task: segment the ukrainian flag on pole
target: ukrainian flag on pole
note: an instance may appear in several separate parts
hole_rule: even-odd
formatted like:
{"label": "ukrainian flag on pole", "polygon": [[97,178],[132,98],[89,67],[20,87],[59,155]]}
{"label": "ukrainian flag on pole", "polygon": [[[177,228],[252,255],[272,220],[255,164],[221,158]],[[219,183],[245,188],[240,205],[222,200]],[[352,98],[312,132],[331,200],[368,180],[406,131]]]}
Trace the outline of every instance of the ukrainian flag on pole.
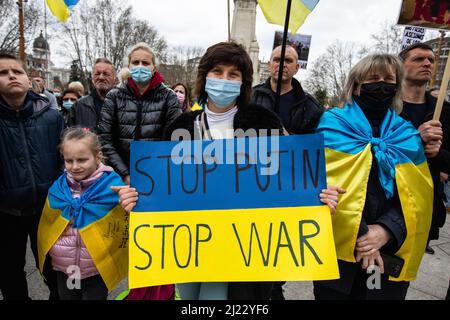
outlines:
{"label": "ukrainian flag on pole", "polygon": [[[289,25],[289,29],[294,35],[300,27],[304,22],[306,18],[312,11],[315,7],[318,4],[319,0],[292,0],[292,4]],[[287,2],[288,0],[257,0],[268,22],[271,23],[284,26],[285,21]]]}
{"label": "ukrainian flag on pole", "polygon": [[70,15],[70,13],[72,9],[79,1],[80,0],[46,0],[47,5],[50,10],[55,17],[62,22],[66,22]]}

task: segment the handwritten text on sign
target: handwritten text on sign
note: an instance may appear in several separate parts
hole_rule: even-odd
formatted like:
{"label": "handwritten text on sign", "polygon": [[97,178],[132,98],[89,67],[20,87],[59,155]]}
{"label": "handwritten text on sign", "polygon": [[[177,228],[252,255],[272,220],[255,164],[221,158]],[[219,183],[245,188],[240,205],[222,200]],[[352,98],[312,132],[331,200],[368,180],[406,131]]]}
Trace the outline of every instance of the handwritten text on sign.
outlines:
{"label": "handwritten text on sign", "polygon": [[[319,193],[326,185],[322,135],[280,137],[276,144],[272,143],[264,158],[277,163],[277,167],[268,174],[263,171],[261,161],[251,162],[252,154],[248,148],[238,151],[229,144],[222,145],[224,154],[247,154],[240,163],[196,162],[174,164],[172,149],[178,144],[174,142],[140,142],[132,144],[131,169],[131,181],[140,193],[138,204],[130,218],[130,252],[129,283],[131,288],[171,283],[221,281],[318,280],[338,278],[338,274],[329,209],[319,202]],[[212,145],[210,141],[201,143],[201,151]],[[239,139],[249,144],[258,139],[251,139]],[[211,158],[217,160],[218,146]],[[270,157],[274,154],[278,155],[278,160]]]}

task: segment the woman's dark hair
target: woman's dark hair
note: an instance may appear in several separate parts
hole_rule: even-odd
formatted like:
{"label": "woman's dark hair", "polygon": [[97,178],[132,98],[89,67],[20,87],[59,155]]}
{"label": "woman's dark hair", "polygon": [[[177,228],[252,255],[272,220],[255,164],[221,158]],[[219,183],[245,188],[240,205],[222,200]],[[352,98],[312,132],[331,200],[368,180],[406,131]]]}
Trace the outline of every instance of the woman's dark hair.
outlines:
{"label": "woman's dark hair", "polygon": [[185,98],[182,109],[183,109],[184,112],[189,112],[190,110],[190,94],[186,86],[182,83],[177,83],[170,88],[174,91],[177,86],[181,86],[184,88],[185,92]]}
{"label": "woman's dark hair", "polygon": [[220,42],[208,48],[206,52],[201,59],[199,63],[197,77],[194,90],[194,96],[198,97],[199,104],[203,105],[207,104],[207,95],[205,88],[207,73],[217,65],[221,64],[226,65],[231,65],[236,66],[238,70],[242,73],[242,79],[241,92],[236,102],[238,107],[248,105],[251,100],[251,95],[253,76],[253,70],[252,61],[242,45],[232,42]]}
{"label": "woman's dark hair", "polygon": [[74,94],[78,97],[76,98],[79,99],[81,98],[79,91],[73,88],[66,88],[58,98],[57,96],[57,101],[59,106],[62,106],[63,101],[63,97],[67,94],[69,93]]}
{"label": "woman's dark hair", "polygon": [[65,89],[61,95],[61,97],[65,97],[63,96],[69,93],[75,94],[79,100],[80,96],[81,98],[79,91],[73,88],[69,88]]}

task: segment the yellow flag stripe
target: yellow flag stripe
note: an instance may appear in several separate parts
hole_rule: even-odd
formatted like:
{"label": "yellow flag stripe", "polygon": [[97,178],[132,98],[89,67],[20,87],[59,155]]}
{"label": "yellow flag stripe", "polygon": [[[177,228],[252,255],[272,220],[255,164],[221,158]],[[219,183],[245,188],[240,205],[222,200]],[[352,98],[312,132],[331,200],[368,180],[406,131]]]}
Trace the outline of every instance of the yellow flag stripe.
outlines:
{"label": "yellow flag stripe", "polygon": [[63,0],[46,0],[48,6],[53,15],[57,18],[62,22],[66,22],[68,18],[70,15],[70,11],[67,6],[64,2]]}
{"label": "yellow flag stripe", "polygon": [[[371,147],[369,143],[364,150],[355,155],[340,152],[329,148],[325,148],[327,175],[327,184],[332,185],[339,185],[348,191],[341,196],[333,220],[333,228],[337,255],[338,259],[350,262],[355,262],[354,251],[366,198],[368,179],[372,162]],[[399,278],[390,278],[391,281],[411,281],[415,279],[422,258],[424,253],[432,216],[433,183],[429,171],[427,162],[418,165],[407,163],[396,165],[396,181],[408,236],[396,255],[404,259],[405,263]]]}
{"label": "yellow flag stripe", "polygon": [[337,279],[339,275],[332,231],[330,210],[326,205],[316,207],[301,207],[231,210],[131,213],[130,220],[130,240],[129,287],[133,288],[174,283],[195,282],[266,281],[292,281]]}
{"label": "yellow flag stripe", "polygon": [[[287,6],[287,0],[281,0],[277,1],[271,0],[259,0],[258,2],[268,22],[280,25],[284,25],[285,21],[286,12]],[[300,27],[304,22],[306,18],[311,12],[301,1],[292,1],[290,18],[289,25],[289,29],[294,35]]]}
{"label": "yellow flag stripe", "polygon": [[404,214],[408,236],[400,249],[396,254],[406,261],[399,278],[390,278],[391,281],[414,281],[424,254],[431,222],[432,215],[433,183],[431,179],[427,162],[415,167],[419,170],[411,170],[413,164],[404,164],[396,166],[396,179],[398,188],[405,191],[399,194],[401,203]]}
{"label": "yellow flag stripe", "polygon": [[60,214],[60,210],[56,210],[51,208],[49,204],[48,197],[47,199],[40,220],[38,231],[38,246],[39,268],[42,274],[45,260],[46,256],[50,250],[56,242],[67,226],[69,221],[63,218]]}
{"label": "yellow flag stripe", "polygon": [[128,218],[121,206],[117,206],[106,215],[106,216],[99,220],[80,230],[80,234],[102,278],[107,286],[109,291],[112,291],[126,275],[128,270]]}
{"label": "yellow flag stripe", "polygon": [[325,149],[326,159],[327,184],[339,186],[346,189],[346,193],[341,196],[333,218],[333,227],[337,253],[339,259],[350,262],[355,262],[354,251],[362,215],[366,199],[367,187],[371,165],[372,157],[370,144],[364,150],[355,155],[348,154],[327,148]]}

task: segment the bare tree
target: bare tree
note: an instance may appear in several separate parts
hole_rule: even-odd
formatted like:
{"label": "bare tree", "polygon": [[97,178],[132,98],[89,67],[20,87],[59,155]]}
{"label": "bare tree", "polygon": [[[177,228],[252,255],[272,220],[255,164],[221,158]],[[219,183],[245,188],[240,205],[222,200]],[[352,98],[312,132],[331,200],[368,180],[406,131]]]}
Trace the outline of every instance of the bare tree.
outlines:
{"label": "bare tree", "polygon": [[158,67],[165,78],[165,82],[171,85],[178,83],[183,83],[189,91],[192,91],[194,81],[196,77],[197,65],[194,63],[195,59],[202,56],[205,50],[203,48],[196,46],[174,46],[169,49],[167,54],[166,61]]}
{"label": "bare tree", "polygon": [[351,43],[336,40],[327,48],[325,53],[315,60],[310,71],[310,76],[304,83],[310,92],[327,92],[330,97],[340,97],[348,73],[352,67],[357,57],[355,53],[355,45]]}
{"label": "bare tree", "polygon": [[[0,0],[0,52],[3,52],[17,55],[19,46],[18,12],[18,7],[15,0]],[[35,38],[37,27],[40,21],[40,11],[38,6],[33,2],[27,2],[24,8],[24,24],[25,46],[29,46],[30,42]]]}
{"label": "bare tree", "polygon": [[85,2],[76,7],[76,9],[71,16],[70,21],[62,26],[62,31],[66,38],[70,40],[70,59],[77,61],[80,65],[80,69],[87,73],[88,69],[92,66],[96,58],[101,57],[108,58],[113,64],[117,71],[122,67],[129,49],[135,44],[139,42],[146,42],[153,50],[158,60],[165,61],[167,54],[167,44],[164,38],[160,36],[156,29],[147,22],[134,17],[131,6],[126,6],[124,0],[97,0],[94,2]]}
{"label": "bare tree", "polygon": [[394,54],[398,54],[400,52],[401,44],[402,44],[403,30],[404,28],[388,22],[384,22],[384,23],[380,29],[380,31],[370,36],[374,46],[371,47],[372,51]]}

